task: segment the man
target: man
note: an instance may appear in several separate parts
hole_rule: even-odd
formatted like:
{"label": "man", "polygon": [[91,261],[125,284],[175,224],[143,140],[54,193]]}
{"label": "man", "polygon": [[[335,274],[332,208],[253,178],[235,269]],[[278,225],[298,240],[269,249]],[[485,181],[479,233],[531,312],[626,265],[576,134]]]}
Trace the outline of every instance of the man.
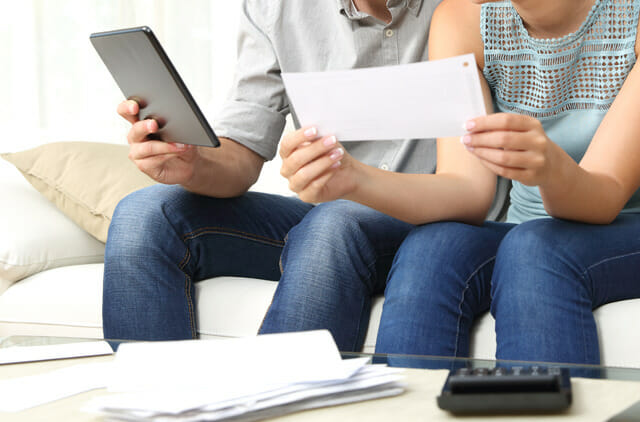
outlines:
{"label": "man", "polygon": [[[129,195],[119,205],[112,220],[105,256],[103,316],[105,338],[159,340],[197,338],[192,283],[212,276],[233,275],[281,281],[273,305],[262,327],[262,332],[329,328],[341,350],[360,350],[369,316],[370,296],[381,292],[396,249],[413,226],[351,201],[334,201],[315,207],[296,198],[246,192],[258,177],[264,161],[274,157],[290,109],[280,72],[323,71],[426,61],[429,22],[439,0],[243,0],[236,81],[230,99],[214,122],[222,147],[211,149],[146,140],[147,136],[158,129],[156,121],[137,121],[138,105],[130,101],[119,104],[118,112],[133,124],[128,136],[131,158],[141,170],[162,184]],[[409,173],[433,173],[435,166],[435,144],[433,140],[403,140],[383,142],[351,142],[344,145],[350,155],[366,164],[386,170]],[[328,279],[340,281],[345,289],[367,297],[357,310],[346,307],[340,297],[315,297],[296,304],[295,288]],[[297,184],[318,158],[293,163],[295,148],[282,148],[284,175]],[[283,146],[317,141],[314,128],[302,128],[285,137]],[[342,150],[334,140],[326,145],[326,156],[339,158]]]}

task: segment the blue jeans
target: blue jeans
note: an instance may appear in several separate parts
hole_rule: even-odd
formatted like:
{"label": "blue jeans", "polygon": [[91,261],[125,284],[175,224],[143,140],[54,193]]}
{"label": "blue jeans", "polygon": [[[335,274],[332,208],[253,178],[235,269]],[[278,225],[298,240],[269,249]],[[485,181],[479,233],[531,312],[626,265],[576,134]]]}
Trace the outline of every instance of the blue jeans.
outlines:
{"label": "blue jeans", "polygon": [[286,235],[292,227],[299,223],[313,206],[294,198],[251,192],[237,198],[217,199],[190,193],[179,186],[156,185],[129,195],[120,202],[113,216],[106,245],[103,296],[103,325],[105,339],[165,340],[197,338],[193,282],[221,275],[252,277],[273,280],[280,279],[279,259]]}
{"label": "blue jeans", "polygon": [[611,225],[590,225],[549,218],[530,221],[517,225],[487,222],[481,227],[449,222],[425,225],[413,230],[400,247],[389,276],[376,348],[378,353],[397,353],[464,357],[469,355],[470,330],[476,317],[489,310],[496,319],[497,359],[592,364],[600,362],[598,338],[593,310],[606,303],[640,297],[640,214],[620,215]]}
{"label": "blue jeans", "polygon": [[350,201],[337,201],[313,207],[296,199],[251,192],[234,199],[216,199],[192,194],[177,186],[157,185],[128,195],[117,207],[110,227],[106,250],[103,295],[103,324],[105,338],[115,339],[163,340],[197,338],[193,282],[221,275],[232,275],[280,281],[272,305],[260,332],[280,332],[325,328],[332,332],[340,350],[360,350],[366,334],[372,295],[382,292],[396,250],[412,226]]}
{"label": "blue jeans", "polygon": [[283,273],[270,306],[259,333],[268,333],[328,329],[332,334],[339,349],[343,351],[361,351],[369,321],[372,296],[383,293],[388,273],[398,248],[406,236],[414,226],[388,216],[365,206],[349,201],[340,200],[318,205],[308,213],[302,221],[289,232],[282,256]]}

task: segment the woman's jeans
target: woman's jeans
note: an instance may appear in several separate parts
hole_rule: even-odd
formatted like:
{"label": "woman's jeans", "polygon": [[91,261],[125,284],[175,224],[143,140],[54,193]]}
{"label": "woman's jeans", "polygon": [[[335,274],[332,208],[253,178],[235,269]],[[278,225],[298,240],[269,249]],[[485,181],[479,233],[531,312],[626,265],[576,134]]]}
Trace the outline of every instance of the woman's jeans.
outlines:
{"label": "woman's jeans", "polygon": [[128,195],[117,207],[111,224],[106,248],[103,296],[103,324],[105,338],[117,339],[161,340],[197,338],[194,282],[222,275],[250,277],[280,281],[272,308],[264,322],[262,333],[326,328],[332,332],[340,350],[361,350],[369,318],[371,295],[382,293],[395,252],[413,226],[399,221],[364,206],[348,201],[339,201],[313,206],[294,198],[251,192],[237,198],[217,199],[189,193],[179,186],[156,185]]}
{"label": "woman's jeans", "polygon": [[376,347],[376,352],[452,356],[469,356],[470,332],[475,318],[489,310],[496,319],[497,359],[596,364],[600,361],[598,337],[593,310],[606,303],[640,297],[640,214],[625,214],[609,225],[590,225],[548,218],[531,221],[517,225],[487,222],[481,227],[449,222],[421,226],[410,233],[396,255],[385,292],[385,300]]}

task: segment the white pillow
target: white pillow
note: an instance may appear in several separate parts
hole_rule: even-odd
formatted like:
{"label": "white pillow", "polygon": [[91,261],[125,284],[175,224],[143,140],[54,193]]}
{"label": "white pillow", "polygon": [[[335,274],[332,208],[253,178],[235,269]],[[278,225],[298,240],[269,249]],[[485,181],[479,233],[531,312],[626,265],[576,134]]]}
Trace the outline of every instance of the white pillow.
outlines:
{"label": "white pillow", "polygon": [[69,265],[95,263],[103,262],[104,244],[90,235],[67,217],[25,180],[24,176],[10,163],[0,158],[0,196],[3,200],[0,209],[0,294],[6,290],[12,283],[46,269]]}

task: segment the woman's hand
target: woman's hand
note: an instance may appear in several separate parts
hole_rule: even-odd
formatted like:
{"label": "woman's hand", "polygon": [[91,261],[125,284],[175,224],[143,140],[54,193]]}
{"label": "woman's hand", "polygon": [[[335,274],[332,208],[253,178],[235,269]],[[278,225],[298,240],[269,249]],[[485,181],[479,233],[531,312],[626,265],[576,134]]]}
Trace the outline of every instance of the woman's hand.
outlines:
{"label": "woman's hand", "polygon": [[552,180],[552,173],[559,169],[555,168],[555,164],[562,161],[559,156],[562,150],[547,137],[540,121],[532,117],[522,115],[506,113],[498,113],[473,119],[466,122],[465,127],[469,133],[460,138],[467,149],[479,158],[484,165],[496,174],[522,183],[529,186],[544,186]]}
{"label": "woman's hand", "polygon": [[325,202],[341,198],[355,190],[356,186],[354,164],[358,162],[351,157],[337,141],[336,136],[317,137],[317,128],[309,127],[298,130],[287,135],[283,138],[280,148],[280,155],[283,161],[281,169],[281,175],[289,180],[289,188],[299,196],[301,200],[311,203]]}

